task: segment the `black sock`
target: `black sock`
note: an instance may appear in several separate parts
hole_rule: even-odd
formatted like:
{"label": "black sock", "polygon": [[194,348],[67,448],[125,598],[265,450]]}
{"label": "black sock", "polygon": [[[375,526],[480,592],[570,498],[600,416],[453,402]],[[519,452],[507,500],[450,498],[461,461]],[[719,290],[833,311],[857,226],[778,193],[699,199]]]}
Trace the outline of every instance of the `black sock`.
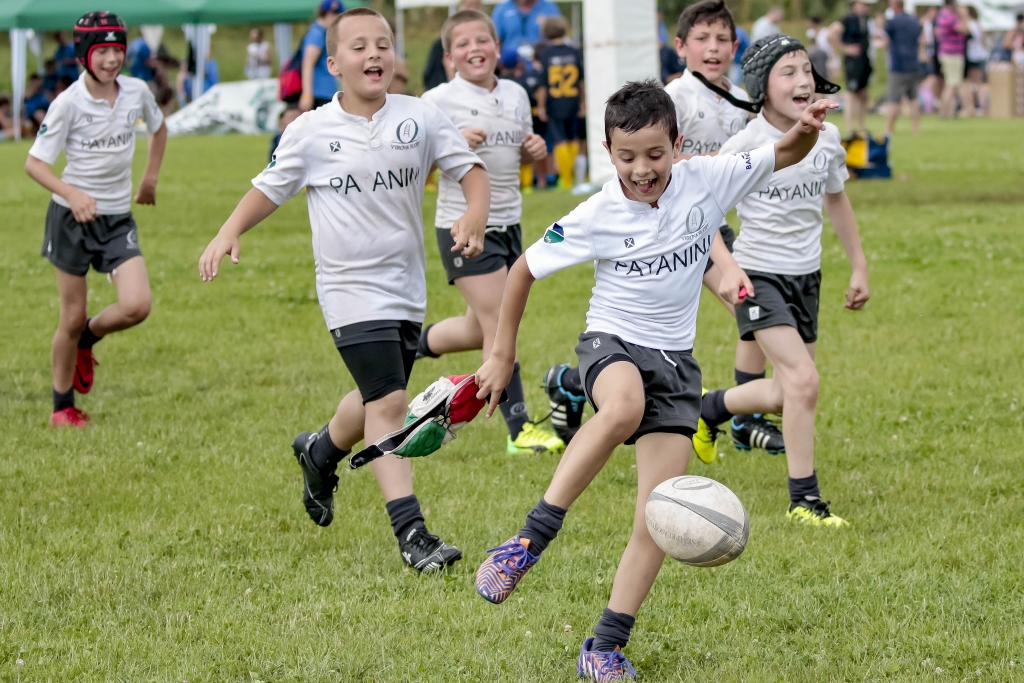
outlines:
{"label": "black sock", "polygon": [[88,318],[84,331],[82,333],[78,342],[78,348],[85,349],[91,349],[94,345],[96,343],[102,339],[102,337],[98,336],[91,330],[90,326],[91,318]]}
{"label": "black sock", "polygon": [[423,357],[437,358],[441,356],[433,352],[429,347],[428,338],[429,331],[433,324],[424,326],[421,332],[418,343],[418,354]]}
{"label": "black sock", "polygon": [[732,417],[732,415],[725,406],[725,390],[713,390],[704,395],[702,399],[701,413],[701,417],[708,423],[709,427],[713,428]]}
{"label": "black sock", "polygon": [[520,370],[520,364],[516,361],[511,379],[506,389],[508,400],[499,406],[509,431],[510,435],[513,440],[517,438],[523,427],[529,420]]}
{"label": "black sock", "polygon": [[329,425],[325,425],[318,433],[318,437],[314,442],[310,449],[310,454],[314,465],[321,470],[333,469],[342,460],[349,455],[351,451],[342,449],[336,446],[332,440],[329,433]]}
{"label": "black sock", "polygon": [[[758,379],[764,379],[766,376],[766,372],[756,373],[750,373],[734,368],[734,376],[737,387]],[[741,424],[754,417],[749,414],[734,414],[735,423]]]}
{"label": "black sock", "polygon": [[72,387],[62,394],[55,389],[52,389],[53,409],[53,413],[63,409],[75,406],[74,388]]}
{"label": "black sock", "polygon": [[561,381],[562,388],[569,392],[582,397],[584,393],[580,372],[578,367],[570,367],[562,374]]}
{"label": "black sock", "polygon": [[414,494],[406,497],[395,499],[386,503],[386,509],[389,515],[395,535],[400,541],[404,538],[404,534],[416,523],[423,524],[424,520],[417,497]]}
{"label": "black sock", "polygon": [[809,498],[814,499],[820,499],[820,491],[815,470],[810,476],[798,479],[788,478],[788,485],[792,505]]}
{"label": "black sock", "polygon": [[551,504],[542,497],[537,505],[527,515],[526,524],[519,532],[519,536],[529,540],[528,551],[538,557],[548,545],[557,535],[562,526],[567,510]]}
{"label": "black sock", "polygon": [[595,637],[592,645],[591,650],[601,652],[611,652],[617,648],[622,649],[627,645],[631,630],[635,623],[635,617],[622,613],[615,612],[609,608],[605,608],[594,630]]}

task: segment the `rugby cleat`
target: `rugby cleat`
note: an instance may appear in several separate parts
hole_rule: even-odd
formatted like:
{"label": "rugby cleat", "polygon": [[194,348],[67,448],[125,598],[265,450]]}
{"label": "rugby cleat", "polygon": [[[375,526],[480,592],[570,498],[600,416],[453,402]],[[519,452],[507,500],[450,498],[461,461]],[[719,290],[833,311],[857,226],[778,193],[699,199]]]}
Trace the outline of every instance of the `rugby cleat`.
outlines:
{"label": "rugby cleat", "polygon": [[400,553],[404,562],[411,567],[422,573],[431,573],[444,569],[462,558],[462,552],[454,546],[444,543],[436,536],[429,532],[424,524],[414,524],[399,542]]}
{"label": "rugby cleat", "polygon": [[520,538],[517,534],[499,547],[488,549],[487,553],[492,553],[480,566],[476,575],[475,583],[478,594],[492,604],[501,604],[509,597],[522,577],[541,558],[528,552],[529,540]]}
{"label": "rugby cleat", "polygon": [[581,678],[602,683],[636,678],[636,673],[629,661],[618,648],[610,652],[600,652],[592,650],[594,637],[584,640],[577,663],[577,672]]}
{"label": "rugby cleat", "polygon": [[309,516],[318,526],[326,527],[332,523],[334,515],[334,505],[333,494],[337,487],[339,480],[334,470],[322,471],[315,466],[309,450],[318,437],[318,432],[307,432],[299,433],[293,441],[292,448],[303,474],[304,481],[302,502]]}
{"label": "rugby cleat", "polygon": [[586,400],[585,396],[577,395],[565,389],[562,383],[562,378],[566,371],[570,368],[570,364],[561,364],[553,366],[546,371],[543,377],[542,385],[547,394],[551,411],[551,421],[555,434],[567,445],[579,430]]}
{"label": "rugby cleat", "polygon": [[785,452],[785,444],[781,430],[773,423],[762,415],[755,415],[738,424],[735,417],[731,422],[731,433],[734,446],[739,450],[749,451],[754,448],[761,448],[773,456]]}
{"label": "rugby cleat", "polygon": [[73,377],[73,385],[75,390],[81,394],[87,394],[91,390],[94,380],[94,367],[99,364],[96,360],[91,349],[77,348],[75,371]]}
{"label": "rugby cleat", "polygon": [[68,407],[63,409],[53,412],[49,420],[49,425],[56,427],[68,427],[81,428],[87,426],[90,419],[89,415],[75,407]]}
{"label": "rugby cleat", "polygon": [[829,507],[830,503],[819,498],[808,496],[802,500],[791,505],[787,514],[787,520],[796,521],[811,526],[838,528],[848,526],[848,522],[830,512]]}
{"label": "rugby cleat", "polygon": [[[697,430],[692,439],[693,449],[698,458],[705,464],[712,464],[717,460],[718,456],[716,441],[719,430],[711,427],[703,418],[698,418]],[[702,397],[709,392],[702,387]]]}
{"label": "rugby cleat", "polygon": [[541,427],[531,422],[526,422],[514,441],[509,434],[507,438],[507,455],[555,453],[556,454],[564,451],[565,443],[556,434]]}

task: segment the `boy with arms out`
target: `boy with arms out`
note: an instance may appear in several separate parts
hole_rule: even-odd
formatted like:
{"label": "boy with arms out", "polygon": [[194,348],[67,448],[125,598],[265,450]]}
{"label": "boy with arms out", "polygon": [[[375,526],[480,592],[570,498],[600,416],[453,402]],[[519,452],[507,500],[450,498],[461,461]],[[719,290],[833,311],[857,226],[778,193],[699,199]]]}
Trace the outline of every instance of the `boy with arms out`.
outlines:
{"label": "boy with arms out", "polygon": [[[757,288],[735,310],[741,339],[756,340],[774,366],[773,377],[730,389],[709,392],[703,399],[702,417],[712,430],[735,413],[782,412],[791,502],[787,518],[817,526],[838,527],[847,523],[830,512],[828,503],[822,500],[814,467],[814,424],[819,381],[814,359],[819,304],[822,216],[823,205],[853,267],[845,307],[860,311],[869,297],[867,265],[860,241],[856,220],[843,184],[848,175],[838,128],[828,123],[804,161],[772,175],[768,188],[744,197],[737,206],[742,228],[735,246],[735,258]],[[802,44],[793,37],[777,35],[753,44],[743,62],[750,97],[764,103],[758,117],[722,147],[721,155],[742,154],[779,140],[810,107],[815,92],[834,92],[838,89],[816,73]]]}
{"label": "boy with arms out", "polygon": [[560,530],[568,508],[588,486],[620,443],[636,443],[638,487],[633,531],[618,568],[609,604],[595,628],[596,639],[586,640],[577,664],[580,675],[598,681],[617,680],[634,673],[620,651],[626,644],[636,615],[658,572],[665,556],[650,536],[643,517],[647,497],[658,483],[685,472],[700,410],[701,373],[691,354],[703,269],[710,253],[722,269],[720,296],[737,304],[741,287],[753,287],[716,234],[722,218],[746,193],[765,189],[773,171],[798,163],[814,145],[826,111],[838,104],[824,99],[807,108],[792,130],[776,143],[739,156],[694,158],[672,165],[680,146],[673,103],[657,81],[627,84],[609,99],[605,114],[606,147],[618,174],[604,188],[546,231],[544,239],[532,245],[510,271],[502,304],[497,336],[491,356],[475,374],[480,397],[491,394],[490,415],[513,369],[517,334],[533,281],[573,265],[593,261],[596,281],[588,313],[588,326],[576,348],[588,397],[597,411],[569,444],[547,490],[516,536],[492,551],[477,573],[476,586],[481,596],[493,603],[502,603]]}
{"label": "boy with arms out", "polygon": [[[150,134],[147,168],[134,199],[139,204],[155,205],[156,186],[168,133],[154,96],[142,80],[120,75],[127,43],[126,27],[117,16],[106,12],[90,12],[78,20],[74,29],[75,55],[86,71],[51,104],[26,162],[26,173],[53,194],[47,213],[45,238],[42,253],[55,267],[60,301],[60,320],[52,344],[53,411],[50,425],[84,427],[90,416],[75,407],[74,392],[88,393],[93,385],[95,359],[91,350],[105,335],[139,325],[150,312],[151,296],[146,269],[139,246],[137,227],[131,212],[131,168],[135,145],[135,124],[142,117]],[[117,288],[118,300],[90,319],[87,315],[87,274],[90,264],[97,272],[108,273]],[[50,169],[64,150],[68,162],[60,179]]]}
{"label": "boy with arms out", "polygon": [[[329,103],[296,119],[285,131],[276,153],[201,257],[198,269],[203,280],[213,280],[224,255],[238,263],[239,236],[269,216],[277,207],[306,188],[312,232],[318,296],[327,326],[358,388],[344,397],[331,421],[321,431],[298,434],[292,446],[304,476],[303,503],[312,520],[322,527],[333,521],[336,468],[360,439],[371,443],[402,426],[406,411],[406,385],[412,368],[426,304],[425,261],[421,207],[424,181],[433,163],[461,182],[469,208],[452,224],[453,249],[468,258],[480,254],[488,209],[489,185],[486,172],[455,127],[434,105],[412,97],[386,94],[394,68],[393,34],[384,18],[372,9],[358,8],[339,15],[327,29],[328,66],[344,82],[344,90]],[[410,462],[390,454],[373,462],[372,469],[383,494],[404,562],[422,572],[434,571],[461,559],[461,552],[428,532],[412,484]]]}
{"label": "boy with arms out", "polygon": [[[683,140],[680,154],[682,158],[717,154],[723,144],[747,125],[751,111],[736,104],[745,104],[746,92],[726,79],[738,45],[736,28],[733,16],[723,0],[703,0],[685,8],[679,17],[675,45],[678,56],[686,62],[686,69],[681,77],[670,82],[665,88],[675,104],[678,129]],[[542,379],[552,410],[552,425],[564,441],[568,442],[579,427],[585,402],[579,370],[565,365],[552,366]],[[735,366],[736,383],[741,384],[765,377],[765,357],[755,343],[741,342],[737,348]],[[749,442],[759,443],[758,435],[765,434],[781,442],[781,433],[773,423],[759,415],[737,416],[738,429]],[[717,296],[721,272],[709,258],[703,282]],[[727,248],[732,251],[735,234],[723,218],[719,230]],[[717,456],[714,450],[700,449],[697,455],[708,464]],[[723,300],[732,314],[733,305]],[[702,429],[699,436],[703,437],[707,429]]]}
{"label": "boy with arms out", "polygon": [[[442,45],[456,72],[454,79],[425,93],[422,98],[435,105],[461,129],[463,137],[486,165],[492,190],[483,253],[470,259],[452,251],[451,225],[466,211],[466,199],[455,178],[441,174],[435,223],[438,245],[449,283],[456,285],[467,304],[467,314],[426,326],[419,340],[419,356],[435,357],[454,352],[481,348],[487,358],[496,332],[498,313],[508,269],[522,253],[520,165],[546,157],[545,140],[532,132],[529,97],[524,89],[512,80],[498,79],[494,75],[499,55],[495,27],[487,15],[476,10],[462,10],[449,17],[442,29]],[[509,400],[500,406],[509,431],[507,453],[561,451],[564,445],[554,434],[529,422],[518,362],[508,388]]]}

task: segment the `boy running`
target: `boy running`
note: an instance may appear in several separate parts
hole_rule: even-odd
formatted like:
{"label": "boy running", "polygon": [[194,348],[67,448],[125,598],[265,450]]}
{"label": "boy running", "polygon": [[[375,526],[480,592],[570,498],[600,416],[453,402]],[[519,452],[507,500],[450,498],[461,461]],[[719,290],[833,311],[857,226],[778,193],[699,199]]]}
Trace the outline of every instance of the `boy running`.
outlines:
{"label": "boy running", "polygon": [[[421,207],[424,182],[433,163],[461,182],[468,203],[464,214],[452,222],[453,249],[467,258],[481,253],[490,190],[486,172],[457,129],[434,105],[412,97],[385,94],[395,67],[393,35],[385,19],[375,11],[360,7],[339,15],[327,29],[328,67],[346,86],[330,103],[297,118],[285,131],[275,155],[202,255],[198,266],[203,280],[213,280],[224,255],[238,263],[239,237],[305,188],[311,223],[318,298],[331,336],[358,388],[344,397],[331,421],[318,432],[303,432],[294,439],[293,449],[304,476],[303,503],[313,522],[325,527],[333,521],[336,468],[360,439],[369,444],[401,427],[406,413],[406,388],[413,364],[426,304],[425,261]],[[461,551],[428,532],[413,488],[410,462],[390,454],[371,463],[405,563],[422,572],[436,571],[460,559]]]}
{"label": "boy running", "polygon": [[[532,132],[529,98],[523,87],[511,80],[494,77],[499,55],[495,28],[489,16],[476,10],[462,10],[449,17],[442,28],[442,46],[456,73],[454,79],[425,93],[422,98],[438,107],[461,131],[463,136],[486,165],[491,187],[490,206],[483,253],[470,259],[453,252],[452,224],[468,209],[462,188],[454,178],[441,174],[435,222],[438,245],[449,283],[455,285],[468,305],[466,315],[427,325],[419,339],[419,355],[428,357],[474,349],[483,349],[485,360],[493,344],[503,289],[509,268],[522,253],[520,165],[546,157],[545,140]],[[501,408],[508,430],[507,453],[560,452],[565,446],[558,437],[529,421],[518,362]]]}
{"label": "boy running", "polygon": [[547,491],[526,517],[525,527],[491,553],[476,575],[477,592],[489,602],[503,603],[560,530],[568,509],[595,477],[618,445],[636,443],[638,486],[633,531],[618,568],[608,605],[578,658],[578,673],[591,680],[611,681],[635,674],[622,653],[639,609],[657,575],[665,556],[649,535],[643,515],[648,496],[658,483],[685,473],[700,411],[701,371],[691,355],[702,277],[709,254],[722,269],[720,296],[737,305],[741,288],[753,286],[716,234],[723,217],[745,194],[766,189],[772,172],[798,163],[815,144],[826,111],[839,105],[826,99],[808,107],[790,131],[775,143],[741,155],[722,157],[702,156],[672,164],[681,147],[672,100],[656,81],[627,84],[608,100],[605,117],[606,147],[617,172],[616,178],[548,230],[511,269],[503,299],[497,335],[491,355],[475,375],[480,397],[490,394],[489,416],[513,370],[518,330],[533,281],[576,264],[593,262],[596,282],[587,317],[588,326],[576,348],[588,399],[597,411],[567,447]]}
{"label": "boy running", "polygon": [[[737,206],[742,229],[735,245],[735,258],[757,288],[735,310],[741,340],[755,340],[774,365],[773,379],[761,379],[732,389],[707,392],[703,399],[702,417],[713,433],[699,434],[694,447],[714,452],[714,429],[737,413],[781,412],[789,475],[790,505],[787,518],[818,526],[839,527],[847,523],[829,512],[829,503],[822,500],[814,465],[815,414],[819,380],[814,361],[819,305],[822,216],[823,205],[853,267],[845,306],[853,311],[862,309],[869,297],[867,265],[850,201],[843,190],[848,174],[838,128],[828,123],[804,161],[772,175],[768,187],[743,198]],[[763,106],[758,117],[722,147],[721,155],[741,154],[778,141],[811,107],[815,91],[832,94],[839,88],[826,81],[813,68],[802,44],[795,38],[779,35],[757,41],[744,56],[743,65],[751,97]],[[740,449],[751,445],[738,439],[734,427],[732,436]],[[760,444],[772,453],[779,448],[767,440]]]}
{"label": "boy running", "polygon": [[567,42],[568,24],[560,14],[545,18],[541,32],[548,44],[537,56],[542,76],[541,85],[537,88],[538,116],[546,125],[547,140],[552,147],[556,169],[562,188],[573,188],[575,160],[580,150],[580,133],[577,120],[585,116],[584,76],[582,51]]}
{"label": "boy running", "polygon": [[[43,254],[55,267],[60,303],[59,325],[52,341],[53,410],[49,423],[54,426],[85,427],[90,417],[75,406],[75,391],[85,394],[93,388],[95,359],[91,349],[106,335],[138,325],[147,318],[152,303],[148,279],[139,244],[137,225],[131,212],[132,170],[136,123],[141,117],[149,133],[148,163],[134,202],[154,206],[159,172],[166,144],[167,130],[153,94],[142,80],[120,75],[127,43],[125,24],[109,12],[90,12],[79,19],[74,28],[75,57],[85,70],[50,106],[25,164],[26,174],[53,193],[47,212]],[[90,268],[110,275],[119,299],[92,318],[87,317],[87,273]],[[59,180],[51,169],[63,150],[68,162]]]}

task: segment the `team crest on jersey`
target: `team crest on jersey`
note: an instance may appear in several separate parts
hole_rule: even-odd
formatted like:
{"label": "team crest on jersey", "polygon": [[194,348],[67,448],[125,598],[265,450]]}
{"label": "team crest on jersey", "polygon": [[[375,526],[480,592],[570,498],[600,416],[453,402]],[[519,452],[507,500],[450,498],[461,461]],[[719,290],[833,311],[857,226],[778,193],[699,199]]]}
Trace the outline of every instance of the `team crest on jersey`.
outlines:
{"label": "team crest on jersey", "polygon": [[698,113],[698,117],[701,119],[702,119],[706,116],[705,115],[703,111],[699,111]]}
{"label": "team crest on jersey", "polygon": [[43,136],[47,133],[48,129],[48,128],[47,124],[43,123],[40,127],[38,134],[39,136]]}
{"label": "team crest on jersey", "polygon": [[334,141],[330,143],[329,147],[331,152],[339,152],[341,148],[341,146],[339,141]]}
{"label": "team crest on jersey", "polygon": [[127,234],[126,239],[126,248],[130,250],[137,250],[138,246],[137,231],[133,229]]}
{"label": "team crest on jersey", "polygon": [[472,109],[471,111],[471,115],[476,116],[477,116],[479,112],[478,111],[477,109]]}
{"label": "team crest on jersey", "polygon": [[271,160],[266,169],[270,169],[275,167],[276,165],[276,154],[272,154]]}
{"label": "team crest on jersey", "polygon": [[689,212],[686,221],[686,229],[685,234],[688,235],[702,231],[708,227],[702,207],[697,206],[693,206]]}
{"label": "team crest on jersey", "polygon": [[632,248],[636,245],[635,244],[634,238],[630,237],[624,239],[624,244],[626,248]]}
{"label": "team crest on jersey", "polygon": [[555,223],[545,232],[543,239],[544,243],[560,243],[564,241],[564,229],[559,224]]}
{"label": "team crest on jersey", "polygon": [[125,124],[126,127],[133,127],[140,117],[140,110],[136,109],[131,109],[128,113],[126,117]]}
{"label": "team crest on jersey", "polygon": [[818,171],[824,170],[827,164],[827,156],[825,150],[821,150],[813,157],[813,167]]}
{"label": "team crest on jersey", "polygon": [[419,145],[418,134],[419,136],[419,126],[415,119],[410,118],[399,123],[396,129],[396,142],[392,142],[392,148],[398,150],[413,149]]}
{"label": "team crest on jersey", "polygon": [[730,123],[729,128],[730,136],[738,133],[743,127],[743,120],[739,118],[734,118]]}

